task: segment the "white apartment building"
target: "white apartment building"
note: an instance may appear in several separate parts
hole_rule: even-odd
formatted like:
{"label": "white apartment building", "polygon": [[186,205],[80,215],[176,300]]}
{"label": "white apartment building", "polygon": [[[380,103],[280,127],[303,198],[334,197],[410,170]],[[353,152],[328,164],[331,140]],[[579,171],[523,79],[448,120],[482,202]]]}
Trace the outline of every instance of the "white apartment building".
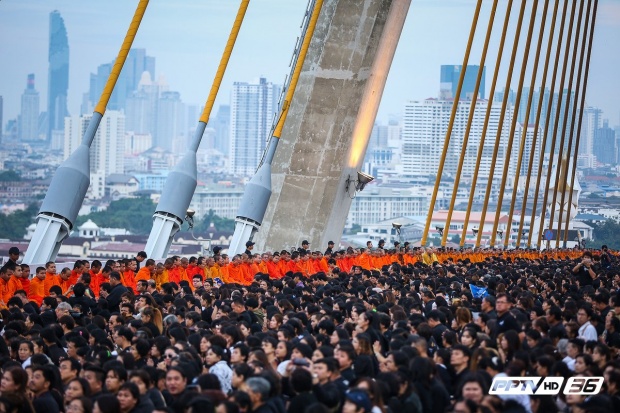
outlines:
{"label": "white apartment building", "polygon": [[231,99],[230,136],[230,159],[231,173],[243,176],[252,176],[256,170],[265,148],[271,128],[274,115],[278,107],[278,98],[280,94],[281,87],[270,82],[261,77],[257,83],[234,82]]}
{"label": "white apartment building", "polygon": [[196,216],[200,218],[204,217],[212,209],[215,214],[223,218],[233,219],[236,217],[244,191],[244,187],[236,186],[211,185],[207,187],[198,187],[192,198],[190,205],[190,209],[196,210]]}
{"label": "white apartment building", "polygon": [[374,224],[380,221],[388,220],[396,217],[427,214],[430,197],[426,191],[419,188],[412,187],[408,188],[395,188],[389,187],[369,186],[363,191],[358,193],[352,203],[347,220],[350,225],[365,225]]}
{"label": "white apartment building", "polygon": [[[428,176],[437,174],[453,104],[453,100],[441,100],[431,98],[420,101],[410,101],[405,104],[402,128],[402,140],[403,144],[402,163],[397,169],[399,173],[410,176],[424,175]],[[459,101],[443,173],[447,175],[454,175],[456,172],[471,105],[471,101]],[[489,100],[478,100],[476,106],[470,132],[462,175],[462,179],[470,178],[474,174],[478,149],[483,130]],[[488,179],[501,113],[501,103],[491,102],[491,108],[479,173],[479,179]],[[510,105],[506,110],[500,134],[500,142],[494,176],[501,176],[504,165],[507,148],[508,137],[512,120],[513,109]],[[510,162],[509,175],[514,176],[518,151],[513,149]]]}
{"label": "white apartment building", "polygon": [[[91,188],[87,197],[98,198],[102,197],[104,192],[102,187],[105,183],[105,178],[111,174],[124,174],[125,126],[125,116],[122,112],[109,110],[105,114],[100,124],[90,150]],[[67,159],[81,143],[86,129],[93,114],[65,117],[65,133],[63,159]]]}

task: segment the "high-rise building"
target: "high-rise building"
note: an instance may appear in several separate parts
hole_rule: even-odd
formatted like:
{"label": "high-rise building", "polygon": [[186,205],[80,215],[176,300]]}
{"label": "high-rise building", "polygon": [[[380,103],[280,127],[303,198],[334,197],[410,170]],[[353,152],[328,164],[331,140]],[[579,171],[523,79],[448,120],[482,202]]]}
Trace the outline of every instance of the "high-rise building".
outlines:
{"label": "high-rise building", "polygon": [[[108,109],[113,110],[118,110],[125,109],[127,99],[132,96],[133,92],[138,90],[144,72],[148,72],[151,79],[155,79],[155,58],[146,55],[146,49],[130,49],[126,61],[120,74],[113,92],[108,103]],[[89,99],[93,106],[97,103],[113,67],[114,61],[100,65],[97,70],[96,74],[91,74],[90,80]]]}
{"label": "high-rise building", "polygon": [[582,126],[579,150],[579,155],[594,155],[594,139],[595,131],[603,126],[603,121],[602,116],[604,112],[600,109],[595,107],[587,106],[583,112]]}
{"label": "high-rise building", "polygon": [[[544,92],[538,90],[533,93],[532,100],[528,109],[527,105],[529,94],[529,88],[524,88],[521,94],[517,122],[524,123],[528,110],[529,110],[528,124],[535,124],[538,110],[538,106],[541,98],[543,99],[539,121],[539,125],[545,130],[548,138],[546,144],[545,151],[549,152],[551,148],[553,140],[553,135],[557,123],[556,141],[554,152],[558,152],[559,146],[562,136],[562,131],[564,131],[564,143],[566,151],[571,131],[573,107],[575,95],[571,91],[569,103],[569,97],[568,88],[563,91],[561,106],[558,112],[559,97],[559,93],[555,92],[551,94],[549,89],[545,89]],[[512,106],[516,105],[517,92],[510,88],[507,103]],[[494,100],[499,103],[503,101],[504,91],[500,91],[495,93]],[[568,103],[567,121],[564,123],[567,104]],[[553,99],[549,108],[550,99]]]}
{"label": "high-rise building", "polygon": [[615,165],[617,161],[616,135],[615,130],[609,127],[608,121],[603,121],[603,127],[595,130],[594,135],[593,153],[596,157],[598,162],[604,164]]}
{"label": "high-rise building", "polygon": [[173,91],[165,91],[161,93],[157,106],[157,126],[155,136],[155,145],[168,151],[172,151],[178,153],[183,153],[186,148],[186,142],[185,138],[186,134],[184,110],[184,106],[180,98],[180,93]]}
{"label": "high-rise building", "polygon": [[[125,115],[121,112],[108,110],[102,119],[90,150],[90,161],[91,183],[96,190],[89,189],[89,198],[99,198],[103,196],[103,186],[99,185],[100,181],[105,182],[105,178],[111,174],[124,174],[125,127]],[[65,119],[64,159],[68,158],[81,143],[86,129],[93,114],[86,114],[79,116],[72,116]]]}
{"label": "high-rise building", "polygon": [[27,77],[27,85],[21,97],[21,110],[19,120],[18,136],[20,140],[29,141],[38,140],[38,127],[40,106],[39,103],[39,94],[35,87],[35,75],[30,73]]}
{"label": "high-rise building", "polygon": [[3,97],[4,96],[0,95],[0,144],[2,143],[3,131],[4,131],[3,116]]}
{"label": "high-rise building", "polygon": [[[521,166],[519,172],[519,176],[523,177],[527,176],[530,157],[533,152],[532,174],[535,174],[540,161],[540,149],[542,138],[542,129],[540,125],[536,133],[535,124],[531,123],[527,126],[525,138],[525,142],[523,150]],[[524,126],[520,122],[515,129],[515,139],[517,147],[513,148],[513,152],[519,150],[518,148],[523,135]],[[535,131],[537,136],[536,145],[534,148],[533,141]]]}
{"label": "high-rise building", "polygon": [[[401,158],[401,165],[397,169],[401,174],[411,176],[436,176],[452,109],[453,100],[440,100],[431,98],[423,101],[410,101],[405,104],[402,128],[402,138],[403,148]],[[462,173],[462,179],[471,178],[477,165],[476,158],[488,105],[492,104],[481,162],[479,166],[479,179],[486,179],[489,175],[501,110],[501,103],[478,99],[476,106],[467,147]],[[459,101],[443,172],[446,175],[454,175],[456,172],[470,109],[470,101]],[[506,153],[506,147],[512,119],[513,110],[510,106],[506,111],[501,131],[500,142],[494,174],[495,178],[500,177],[503,169]],[[509,176],[515,176],[516,162],[510,161]],[[511,159],[516,158],[515,149],[511,153]]]}
{"label": "high-rise building", "polygon": [[49,57],[48,82],[47,127],[47,140],[51,143],[53,131],[63,130],[64,126],[64,118],[68,116],[67,101],[69,82],[69,47],[67,33],[64,23],[64,21],[59,12],[55,10],[50,13]]}
{"label": "high-rise building", "polygon": [[[439,95],[441,99],[451,99],[455,97],[462,69],[462,65],[442,65],[440,73],[440,93]],[[472,99],[480,66],[474,65],[468,65],[465,74],[461,91],[460,98],[470,100]],[[483,72],[478,94],[478,98],[483,99],[485,98],[485,85],[486,67],[482,67]]]}
{"label": "high-rise building", "polygon": [[220,105],[214,119],[209,121],[210,127],[213,123],[212,127],[215,131],[214,143],[213,148],[217,150],[227,157],[229,155],[230,145],[230,119],[231,115],[230,110],[230,105]]}
{"label": "high-rise building", "polygon": [[265,148],[274,115],[277,110],[278,98],[282,86],[275,85],[261,77],[258,83],[235,82],[233,86],[231,105],[231,127],[230,152],[231,172],[238,175],[249,176],[253,175],[257,168]]}
{"label": "high-rise building", "polygon": [[153,138],[153,145],[158,146],[167,143],[158,141],[157,133],[158,111],[158,101],[161,93],[168,90],[168,86],[163,80],[157,81],[153,81],[149,72],[143,72],[143,73],[137,88],[126,101],[126,109],[125,111],[127,118],[126,130],[141,134],[150,134]]}

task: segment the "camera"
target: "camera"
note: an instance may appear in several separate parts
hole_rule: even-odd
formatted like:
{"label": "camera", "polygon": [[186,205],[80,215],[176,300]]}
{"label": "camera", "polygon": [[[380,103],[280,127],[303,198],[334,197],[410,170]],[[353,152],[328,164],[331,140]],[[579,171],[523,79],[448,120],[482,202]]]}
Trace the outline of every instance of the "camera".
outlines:
{"label": "camera", "polygon": [[310,364],[306,359],[300,358],[296,358],[292,360],[293,365],[298,366],[309,367],[310,365]]}

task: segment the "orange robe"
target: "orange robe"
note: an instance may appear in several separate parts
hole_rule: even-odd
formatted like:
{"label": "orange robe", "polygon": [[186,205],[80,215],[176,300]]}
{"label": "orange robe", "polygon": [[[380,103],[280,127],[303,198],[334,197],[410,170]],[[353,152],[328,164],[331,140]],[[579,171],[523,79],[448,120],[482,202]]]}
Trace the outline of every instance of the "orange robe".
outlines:
{"label": "orange robe", "polygon": [[173,267],[168,273],[168,282],[173,282],[177,284],[177,285],[180,283],[181,279],[180,267]]}
{"label": "orange robe", "polygon": [[130,270],[126,270],[123,275],[124,281],[124,285],[128,288],[135,292],[136,290],[136,284],[135,275],[134,271]]}
{"label": "orange robe", "polygon": [[204,273],[205,279],[209,278],[211,279],[216,278],[220,278],[221,280],[221,269],[218,265],[214,265],[214,266],[205,268]]}
{"label": "orange robe", "polygon": [[242,284],[247,285],[251,284],[252,281],[254,277],[253,276],[250,264],[244,263],[243,262],[240,266],[242,271],[243,276],[243,280]]}
{"label": "orange robe", "polygon": [[81,272],[74,270],[73,271],[72,269],[71,274],[68,280],[70,282],[69,285],[75,285],[82,274]]}
{"label": "orange robe", "polygon": [[231,263],[225,268],[227,268],[228,276],[226,281],[224,282],[231,283],[243,283],[245,282],[244,278],[244,274],[241,265],[236,265],[232,263]]}
{"label": "orange robe", "polygon": [[286,261],[282,259],[277,263],[277,265],[278,267],[282,278],[289,270],[289,264],[287,264],[291,261]]}
{"label": "orange robe", "polygon": [[222,266],[224,267],[219,267],[218,270],[220,274],[220,277],[219,277],[222,282],[227,283],[231,282],[230,279],[229,267],[227,266]]}
{"label": "orange robe", "polygon": [[30,289],[30,282],[31,282],[28,278],[24,277],[23,277],[19,279],[19,280],[21,284],[21,289],[28,293]]}
{"label": "orange robe", "polygon": [[264,274],[268,274],[268,269],[267,265],[265,261],[261,261],[259,265],[258,263],[259,273]]}
{"label": "orange robe", "polygon": [[54,286],[60,286],[60,280],[58,275],[46,272],[46,275],[44,283],[44,294],[45,296],[49,296],[49,292],[51,287]]}
{"label": "orange robe", "polygon": [[41,280],[36,276],[31,280],[28,292],[28,299],[36,302],[40,307],[45,296],[45,280]]}
{"label": "orange robe", "polygon": [[151,277],[151,271],[146,267],[142,267],[138,272],[135,277],[136,284],[137,286],[137,282],[142,280],[147,281],[152,278]]}
{"label": "orange robe", "polygon": [[[202,269],[196,265],[192,264],[189,264],[185,271],[188,278],[189,279],[191,280],[195,274],[200,274],[204,277]],[[192,285],[192,283],[189,284]]]}
{"label": "orange robe", "polygon": [[270,277],[270,278],[275,279],[280,279],[282,278],[282,274],[278,265],[272,261],[267,261],[266,266],[267,264],[267,270]]}
{"label": "orange robe", "polygon": [[313,274],[313,266],[311,261],[309,259],[308,261],[300,260],[296,265],[296,272],[301,272],[304,277],[308,277]]}
{"label": "orange robe", "polygon": [[2,296],[2,300],[3,300],[5,304],[8,303],[9,299],[12,298],[15,292],[16,291],[22,288],[21,283],[15,276],[11,276],[7,282],[0,278],[0,292]]}
{"label": "orange robe", "polygon": [[164,270],[161,275],[155,275],[156,287],[157,289],[161,289],[161,285],[168,283],[170,281],[169,276],[169,271],[165,269]]}

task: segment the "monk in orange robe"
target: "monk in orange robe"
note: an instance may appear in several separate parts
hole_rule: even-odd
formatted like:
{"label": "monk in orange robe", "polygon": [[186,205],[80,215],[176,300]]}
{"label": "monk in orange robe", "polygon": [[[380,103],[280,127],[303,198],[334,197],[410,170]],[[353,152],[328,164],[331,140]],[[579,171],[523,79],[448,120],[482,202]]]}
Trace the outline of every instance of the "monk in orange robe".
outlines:
{"label": "monk in orange robe", "polygon": [[28,292],[28,299],[36,302],[40,307],[45,296],[45,283],[46,271],[44,267],[38,267],[34,278],[31,280]]}

